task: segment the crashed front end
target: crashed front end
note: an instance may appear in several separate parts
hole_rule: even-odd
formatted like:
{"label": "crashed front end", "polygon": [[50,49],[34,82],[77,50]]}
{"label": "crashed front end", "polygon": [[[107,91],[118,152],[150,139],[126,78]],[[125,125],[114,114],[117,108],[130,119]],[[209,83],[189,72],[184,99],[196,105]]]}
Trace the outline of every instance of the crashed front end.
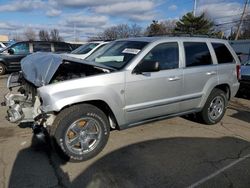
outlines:
{"label": "crashed front end", "polygon": [[7,81],[7,86],[9,90],[9,91],[4,97],[4,101],[2,104],[3,106],[7,106],[8,108],[6,117],[9,122],[14,123],[22,123],[39,121],[40,117],[42,116],[42,112],[40,109],[41,103],[40,99],[37,95],[37,87],[23,78],[23,76],[22,72],[17,72],[19,73],[12,73],[9,77]]}
{"label": "crashed front end", "polygon": [[[4,102],[1,104],[8,107],[7,116],[8,121],[15,123],[31,122],[36,125],[40,125],[44,127],[51,126],[56,116],[55,113],[55,109],[50,109],[51,111],[44,111],[43,100],[47,99],[49,96],[50,89],[46,90],[47,87],[54,88],[57,83],[95,75],[110,72],[105,67],[101,67],[93,64],[57,54],[47,53],[35,53],[24,58],[21,62],[21,72],[13,73],[10,75],[7,81],[7,86],[9,91],[4,97]],[[69,84],[71,88],[63,84],[62,87],[62,92],[77,89],[71,84]],[[40,89],[44,91],[43,93],[39,93]],[[54,104],[57,101],[49,101]]]}

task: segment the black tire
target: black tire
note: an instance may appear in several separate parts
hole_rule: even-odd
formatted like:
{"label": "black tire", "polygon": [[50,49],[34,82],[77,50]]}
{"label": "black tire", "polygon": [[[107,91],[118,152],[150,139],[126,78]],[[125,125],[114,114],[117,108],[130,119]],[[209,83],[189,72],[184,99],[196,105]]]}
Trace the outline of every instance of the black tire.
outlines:
{"label": "black tire", "polygon": [[[205,124],[212,125],[218,123],[223,117],[225,113],[228,102],[225,92],[219,89],[215,88],[216,89],[213,89],[206,102],[204,106],[202,112],[201,110],[200,115]],[[217,99],[218,100],[217,103],[218,103],[216,107],[215,105]]]}
{"label": "black tire", "polygon": [[0,75],[4,75],[6,72],[6,66],[2,63],[0,63]]}
{"label": "black tire", "polygon": [[[75,162],[80,161],[84,161],[94,157],[104,148],[108,140],[110,130],[108,120],[105,114],[101,110],[94,106],[89,104],[81,104],[79,105],[72,106],[61,111],[56,118],[50,131],[52,138],[63,152],[68,157],[70,161]],[[96,130],[96,132],[90,134],[90,126],[92,130]],[[90,147],[92,143],[92,149]]]}

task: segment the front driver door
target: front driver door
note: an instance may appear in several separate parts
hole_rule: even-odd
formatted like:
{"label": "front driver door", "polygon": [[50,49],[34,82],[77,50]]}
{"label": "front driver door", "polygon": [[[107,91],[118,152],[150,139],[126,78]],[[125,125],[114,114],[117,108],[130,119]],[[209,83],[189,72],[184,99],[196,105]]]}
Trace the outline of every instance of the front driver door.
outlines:
{"label": "front driver door", "polygon": [[136,74],[130,71],[126,72],[125,96],[125,100],[126,104],[125,109],[125,117],[128,123],[134,123],[156,117],[174,113],[178,112],[179,110],[180,95],[182,94],[183,78],[183,72],[182,68],[179,68],[179,50],[177,42],[171,42],[159,44],[152,49],[141,61],[141,63],[155,62],[159,62],[160,66],[160,71],[156,72],[147,73],[141,74]]}
{"label": "front driver door", "polygon": [[27,42],[20,42],[22,43],[18,43],[12,46],[14,47],[11,47],[11,52],[10,50],[9,56],[7,56],[6,60],[9,64],[9,69],[14,70],[19,70],[20,68],[20,62],[22,59],[23,58],[29,54],[30,54],[29,45],[29,43]]}

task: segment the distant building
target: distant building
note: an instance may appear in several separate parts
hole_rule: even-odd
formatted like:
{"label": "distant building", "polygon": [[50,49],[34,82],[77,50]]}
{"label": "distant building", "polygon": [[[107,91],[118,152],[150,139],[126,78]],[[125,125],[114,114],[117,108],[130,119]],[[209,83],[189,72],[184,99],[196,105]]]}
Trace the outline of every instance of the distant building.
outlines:
{"label": "distant building", "polygon": [[9,37],[6,35],[0,35],[0,42],[8,42],[9,41]]}
{"label": "distant building", "polygon": [[229,41],[229,42],[239,57],[242,62],[246,61],[250,59],[250,40],[237,40],[233,41]]}

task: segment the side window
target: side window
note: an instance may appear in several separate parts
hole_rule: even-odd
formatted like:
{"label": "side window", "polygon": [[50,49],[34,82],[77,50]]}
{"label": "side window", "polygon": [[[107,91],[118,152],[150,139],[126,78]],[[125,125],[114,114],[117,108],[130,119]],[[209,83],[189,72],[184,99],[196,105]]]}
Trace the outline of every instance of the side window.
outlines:
{"label": "side window", "polygon": [[66,43],[54,43],[54,46],[55,52],[71,52],[72,50],[70,45]]}
{"label": "side window", "polygon": [[202,42],[184,42],[184,46],[186,59],[186,67],[200,66],[204,65],[208,65],[212,64],[212,60],[207,44]]}
{"label": "side window", "polygon": [[179,54],[178,43],[174,42],[168,42],[170,43],[166,43],[160,44],[155,47],[144,57],[142,61],[145,62],[159,62],[160,68],[160,70],[174,69],[179,67]]}
{"label": "side window", "polygon": [[12,47],[12,48],[14,52],[14,54],[28,54],[29,52],[29,43],[19,43],[15,45]]}
{"label": "side window", "polygon": [[220,43],[212,43],[213,48],[214,48],[218,63],[218,64],[229,63],[235,62],[235,61],[232,55],[228,49],[224,44]]}
{"label": "side window", "polygon": [[51,43],[43,43],[37,42],[39,43],[35,42],[33,44],[33,51],[36,52],[51,52]]}

